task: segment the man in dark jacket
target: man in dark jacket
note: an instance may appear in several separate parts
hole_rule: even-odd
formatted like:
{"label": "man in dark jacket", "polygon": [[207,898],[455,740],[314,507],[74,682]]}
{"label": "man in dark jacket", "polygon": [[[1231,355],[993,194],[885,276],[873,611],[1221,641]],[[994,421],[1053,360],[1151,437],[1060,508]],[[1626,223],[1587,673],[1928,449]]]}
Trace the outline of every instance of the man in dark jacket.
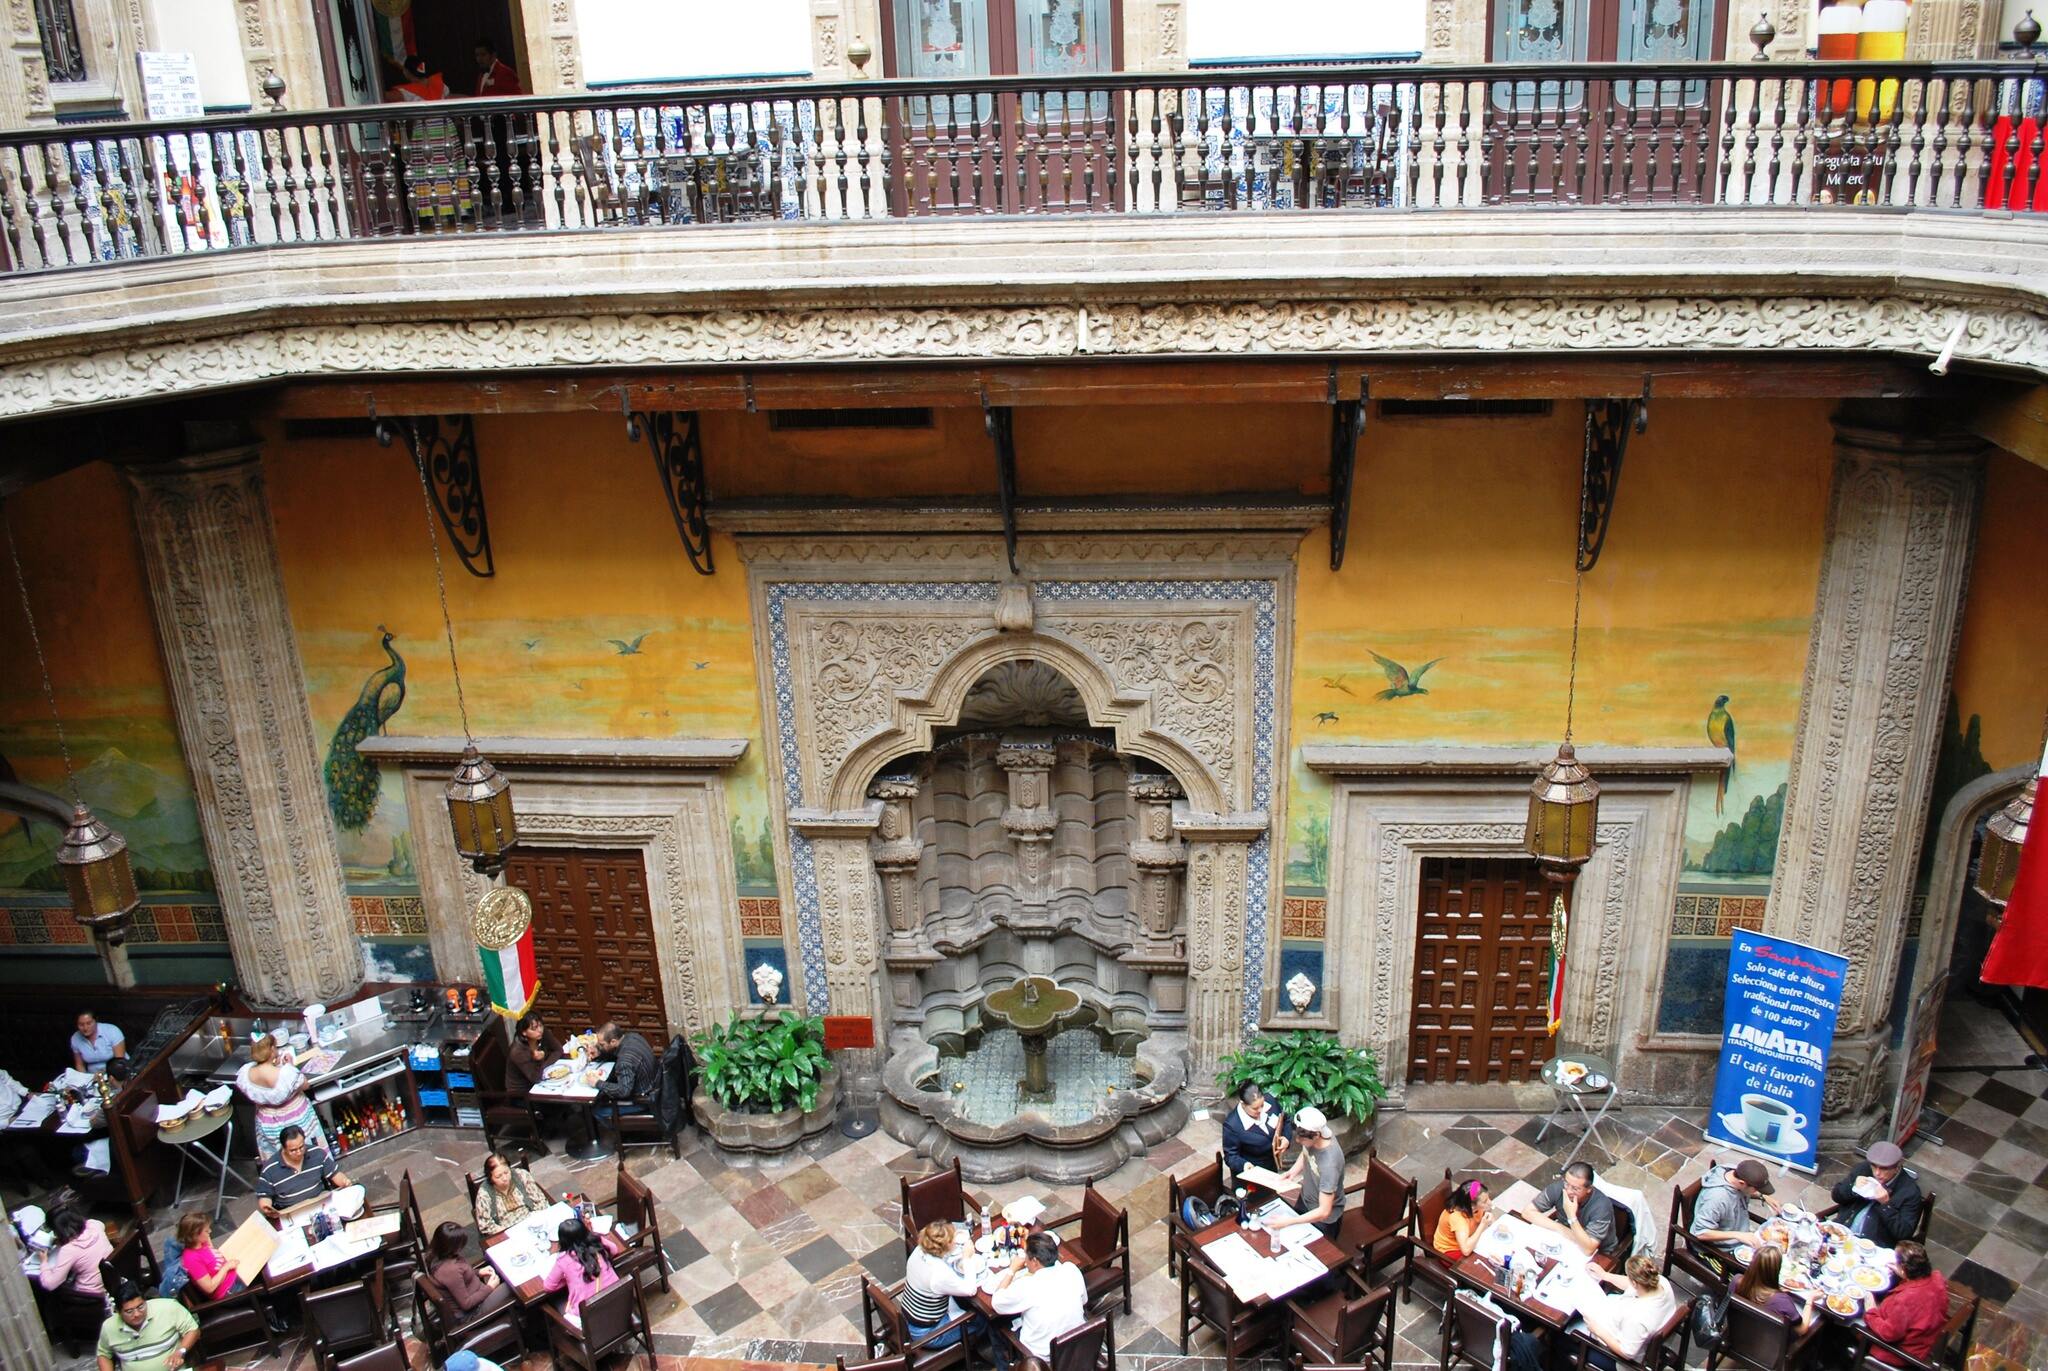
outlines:
{"label": "man in dark jacket", "polygon": [[647,1039],[639,1033],[623,1031],[616,1022],[608,1022],[596,1031],[600,1056],[614,1063],[610,1076],[597,1087],[600,1102],[592,1110],[602,1124],[610,1125],[618,1113],[649,1113],[659,1086],[659,1063]]}
{"label": "man in dark jacket", "polygon": [[1239,1091],[1237,1105],[1224,1114],[1221,1127],[1221,1149],[1225,1165],[1234,1178],[1248,1163],[1275,1171],[1283,1169],[1282,1159],[1295,1132],[1293,1122],[1283,1117],[1257,1084],[1247,1082]]}
{"label": "man in dark jacket", "polygon": [[1903,1168],[1903,1152],[1890,1141],[1880,1141],[1867,1149],[1866,1160],[1832,1188],[1831,1196],[1838,1208],[1833,1217],[1857,1234],[1887,1248],[1912,1238],[1920,1220],[1923,1198],[1914,1176]]}

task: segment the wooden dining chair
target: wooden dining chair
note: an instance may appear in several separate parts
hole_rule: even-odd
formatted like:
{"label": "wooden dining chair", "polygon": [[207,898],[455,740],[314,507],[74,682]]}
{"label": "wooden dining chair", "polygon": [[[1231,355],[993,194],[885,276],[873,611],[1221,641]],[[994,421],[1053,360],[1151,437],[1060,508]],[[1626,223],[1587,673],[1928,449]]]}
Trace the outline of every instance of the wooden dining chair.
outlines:
{"label": "wooden dining chair", "polygon": [[1355,1269],[1345,1269],[1342,1279],[1326,1291],[1289,1299],[1286,1303],[1288,1316],[1287,1359],[1293,1367],[1367,1364],[1377,1357],[1384,1371],[1393,1371],[1396,1281],[1371,1288]]}
{"label": "wooden dining chair", "polygon": [[333,1371],[339,1360],[399,1334],[398,1320],[384,1293],[381,1266],[369,1279],[305,1293],[302,1300],[315,1366],[320,1371]]}
{"label": "wooden dining chair", "polygon": [[906,1177],[900,1179],[901,1218],[906,1256],[914,1249],[919,1231],[927,1224],[939,1221],[958,1223],[966,1221],[969,1212],[980,1214],[982,1206],[965,1189],[959,1159],[955,1158],[949,1168],[914,1180]]}
{"label": "wooden dining chair", "polygon": [[199,1326],[199,1340],[194,1349],[194,1364],[224,1360],[229,1354],[246,1351],[258,1345],[266,1347],[272,1359],[281,1355],[271,1324],[271,1307],[263,1285],[245,1286],[235,1294],[211,1300],[189,1282],[178,1291],[178,1299],[193,1314]]}
{"label": "wooden dining chair", "polygon": [[645,1272],[652,1271],[663,1293],[671,1292],[668,1266],[662,1243],[658,1210],[655,1198],[646,1185],[628,1171],[623,1154],[619,1157],[615,1193],[611,1206],[615,1224],[613,1232],[624,1246],[624,1251],[610,1260],[619,1275],[637,1280]]}
{"label": "wooden dining chair", "polygon": [[1420,1276],[1426,1288],[1440,1292],[1442,1299],[1429,1301],[1440,1306],[1447,1304],[1457,1289],[1457,1283],[1450,1266],[1435,1249],[1434,1240],[1437,1228],[1450,1197],[1454,1184],[1451,1171],[1446,1167],[1442,1179],[1428,1191],[1417,1198],[1409,1238],[1410,1252],[1404,1264],[1401,1280],[1403,1304],[1410,1303],[1415,1279]]}
{"label": "wooden dining chair", "polygon": [[540,1305],[547,1326],[551,1350],[558,1366],[565,1361],[586,1371],[601,1371],[611,1357],[638,1341],[644,1345],[651,1365],[655,1357],[642,1289],[636,1281],[620,1279],[584,1300],[579,1310],[581,1325],[573,1324],[555,1303]]}
{"label": "wooden dining chair", "polygon": [[515,1302],[486,1311],[465,1313],[432,1277],[422,1272],[415,1279],[414,1324],[439,1365],[456,1351],[467,1350],[498,1363],[516,1366],[523,1360],[526,1344],[519,1305]]}
{"label": "wooden dining chair", "polygon": [[1392,1262],[1412,1260],[1409,1237],[1415,1222],[1416,1183],[1379,1160],[1376,1153],[1369,1153],[1365,1178],[1347,1190],[1347,1204],[1339,1219],[1338,1244],[1369,1281]]}
{"label": "wooden dining chair", "polygon": [[[864,1347],[870,1357],[902,1356],[909,1360],[912,1371],[940,1371],[944,1368],[968,1365],[970,1339],[963,1335],[945,1347],[933,1347],[934,1341],[946,1337],[950,1330],[962,1329],[975,1315],[964,1312],[914,1340],[897,1298],[905,1287],[903,1281],[886,1288],[870,1279],[862,1279]],[[997,1326],[1007,1333],[1006,1325]]]}
{"label": "wooden dining chair", "polygon": [[1879,1337],[1860,1324],[1852,1328],[1851,1371],[1964,1371],[1972,1346],[1979,1307],[1979,1296],[1951,1281],[1949,1285],[1949,1314],[1940,1336],[1925,1358],[1917,1357],[1902,1348]]}
{"label": "wooden dining chair", "polygon": [[1090,1319],[1051,1340],[1046,1365],[1049,1371],[1115,1371],[1115,1351],[1111,1324],[1107,1317],[1100,1316]]}
{"label": "wooden dining chair", "polygon": [[399,1336],[388,1342],[339,1362],[334,1371],[411,1371],[403,1337]]}
{"label": "wooden dining chair", "polygon": [[1445,1371],[1454,1366],[1489,1371],[1509,1365],[1515,1321],[1495,1306],[1482,1302],[1468,1291],[1460,1289],[1446,1303],[1441,1327],[1440,1368]]}
{"label": "wooden dining chair", "polygon": [[470,1052],[470,1068],[487,1151],[516,1151],[529,1158],[549,1155],[549,1146],[544,1139],[541,1116],[528,1093],[507,1088],[508,1030],[494,1024],[485,1028]]}
{"label": "wooden dining chair", "polygon": [[1692,1314],[1696,1301],[1687,1298],[1678,1300],[1673,1313],[1649,1338],[1640,1357],[1634,1360],[1616,1354],[1577,1321],[1566,1327],[1562,1349],[1563,1365],[1574,1371],[1599,1371],[1605,1363],[1595,1358],[1604,1358],[1620,1371],[1683,1371],[1690,1346]]}
{"label": "wooden dining chair", "polygon": [[1196,1253],[1185,1253],[1181,1265],[1181,1310],[1180,1349],[1186,1356],[1193,1328],[1198,1325],[1213,1329],[1221,1339],[1226,1371],[1236,1371],[1239,1358],[1256,1358],[1283,1336],[1286,1326],[1286,1305],[1276,1301],[1259,1310],[1238,1299],[1219,1272]]}
{"label": "wooden dining chair", "polygon": [[1128,1315],[1132,1308],[1132,1278],[1128,1211],[1117,1207],[1099,1194],[1091,1184],[1084,1190],[1081,1209],[1072,1214],[1045,1222],[1044,1228],[1053,1231],[1079,1224],[1079,1235],[1065,1241],[1068,1256],[1081,1271],[1087,1284],[1086,1309],[1093,1311],[1106,1295],[1120,1291],[1124,1313]]}
{"label": "wooden dining chair", "polygon": [[1193,1247],[1193,1232],[1182,1219],[1182,1209],[1187,1198],[1194,1197],[1213,1207],[1220,1201],[1224,1194],[1224,1164],[1220,1152],[1213,1162],[1198,1169],[1184,1178],[1169,1175],[1167,1274],[1170,1280],[1175,1276],[1178,1264]]}
{"label": "wooden dining chair", "polygon": [[1784,1319],[1737,1296],[1727,1302],[1726,1331],[1720,1344],[1709,1352],[1706,1365],[1708,1371],[1725,1364],[1741,1367],[1749,1371],[1789,1371],[1809,1364],[1819,1349],[1818,1335],[1827,1323],[1818,1319],[1812,1328],[1801,1333],[1797,1320]]}

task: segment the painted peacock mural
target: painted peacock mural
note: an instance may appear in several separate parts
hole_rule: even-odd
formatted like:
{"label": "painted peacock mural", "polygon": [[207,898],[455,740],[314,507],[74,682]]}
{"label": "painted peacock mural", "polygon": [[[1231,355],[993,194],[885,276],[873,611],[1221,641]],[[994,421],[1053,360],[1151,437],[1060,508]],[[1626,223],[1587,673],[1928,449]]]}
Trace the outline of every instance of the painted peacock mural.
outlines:
{"label": "painted peacock mural", "polygon": [[357,752],[356,745],[370,735],[382,732],[386,723],[398,712],[406,696],[406,662],[393,646],[394,635],[380,624],[381,646],[390,660],[367,677],[353,706],[344,715],[331,740],[322,771],[330,810],[339,828],[353,833],[362,830],[373,816],[378,801],[380,778],[377,766]]}

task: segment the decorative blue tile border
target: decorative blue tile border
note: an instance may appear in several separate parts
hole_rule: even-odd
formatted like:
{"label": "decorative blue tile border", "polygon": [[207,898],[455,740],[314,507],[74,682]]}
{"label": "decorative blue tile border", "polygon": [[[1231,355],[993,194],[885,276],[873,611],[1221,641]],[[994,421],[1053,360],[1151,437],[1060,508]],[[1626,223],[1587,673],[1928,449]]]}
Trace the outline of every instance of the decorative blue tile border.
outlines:
{"label": "decorative blue tile border", "polygon": [[[1202,601],[1248,601],[1254,608],[1254,709],[1253,808],[1271,810],[1278,692],[1276,583],[1268,580],[1115,581],[1034,581],[1033,594],[1044,602],[1079,603],[1093,600]],[[994,582],[851,583],[835,582],[771,582],[766,589],[778,750],[782,765],[785,805],[791,809],[802,806],[800,754],[794,723],[794,700],[785,608],[789,601],[995,603],[998,587]],[[804,835],[791,831],[789,838],[805,1008],[812,1014],[827,1010],[821,906],[811,845]],[[1243,981],[1243,1028],[1248,1034],[1256,1029],[1262,998],[1271,887],[1271,831],[1258,837],[1249,850]]]}

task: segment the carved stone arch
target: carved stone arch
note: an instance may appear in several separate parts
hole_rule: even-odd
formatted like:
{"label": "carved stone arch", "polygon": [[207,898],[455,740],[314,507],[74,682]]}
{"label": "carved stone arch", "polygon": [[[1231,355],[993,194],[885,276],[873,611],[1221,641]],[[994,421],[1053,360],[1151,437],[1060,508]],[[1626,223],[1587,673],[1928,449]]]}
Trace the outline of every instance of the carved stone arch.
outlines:
{"label": "carved stone arch", "polygon": [[1194,809],[1214,814],[1231,808],[1225,784],[1208,765],[1178,739],[1152,726],[1150,689],[1119,687],[1108,667],[1086,649],[1050,632],[995,634],[968,644],[939,666],[924,693],[903,692],[894,700],[894,723],[855,746],[827,784],[827,806],[834,810],[859,809],[875,776],[894,759],[931,750],[935,730],[956,723],[969,690],[989,671],[1008,662],[1035,660],[1045,662],[1073,684],[1085,705],[1091,726],[1112,730],[1117,750],[1155,763],[1179,780]]}
{"label": "carved stone arch", "polygon": [[1957,925],[1969,881],[1976,828],[1985,817],[2010,802],[2036,770],[2032,762],[1984,775],[1958,789],[1939,818],[1929,869],[1929,883],[1921,921],[1920,946],[1909,1001],[1916,999],[1938,975],[1949,969]]}

